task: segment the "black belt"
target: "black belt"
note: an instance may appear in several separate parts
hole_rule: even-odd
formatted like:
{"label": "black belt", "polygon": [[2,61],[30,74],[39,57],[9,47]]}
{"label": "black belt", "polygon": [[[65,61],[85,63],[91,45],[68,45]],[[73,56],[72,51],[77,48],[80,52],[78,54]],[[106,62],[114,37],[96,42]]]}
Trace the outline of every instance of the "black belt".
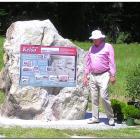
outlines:
{"label": "black belt", "polygon": [[105,73],[109,71],[110,70],[106,70],[106,71],[99,73],[90,72],[92,73],[90,74],[96,75],[100,75]]}

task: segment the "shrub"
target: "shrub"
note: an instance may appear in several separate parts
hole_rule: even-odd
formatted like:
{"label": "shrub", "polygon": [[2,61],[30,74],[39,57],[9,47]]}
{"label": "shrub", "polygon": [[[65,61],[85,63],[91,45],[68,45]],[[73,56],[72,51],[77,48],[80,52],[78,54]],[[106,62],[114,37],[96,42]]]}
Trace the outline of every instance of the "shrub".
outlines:
{"label": "shrub", "polygon": [[126,32],[117,32],[113,35],[110,33],[107,34],[106,41],[109,42],[116,44],[121,44],[129,42],[129,41],[131,37],[130,33]]}
{"label": "shrub", "polygon": [[124,108],[126,105],[126,103],[120,101],[115,99],[111,99],[111,104],[114,111],[114,112],[118,113],[123,112]]}
{"label": "shrub", "polygon": [[124,115],[126,119],[130,117],[130,118],[139,119],[140,119],[140,110],[136,108],[132,105],[128,105],[124,107]]}
{"label": "shrub", "polygon": [[126,32],[120,32],[117,37],[116,40],[116,44],[120,44],[125,43],[130,36],[130,34]]}
{"label": "shrub", "polygon": [[118,122],[122,122],[124,119],[124,115],[123,111],[124,113],[124,108],[126,105],[126,104],[115,99],[112,99],[111,102],[112,110],[113,108],[114,117],[118,119],[117,120]]}
{"label": "shrub", "polygon": [[126,89],[128,94],[127,95],[133,99],[131,100],[140,99],[140,64],[138,64],[134,70],[133,72],[132,70],[132,72],[128,74],[126,84]]}
{"label": "shrub", "polygon": [[113,107],[114,117],[117,117],[117,120],[123,119],[119,117],[123,117],[122,116],[126,119],[129,117],[136,119],[140,119],[140,110],[134,106],[132,105],[127,105],[127,104],[122,102],[115,99],[112,99],[111,101],[112,109]]}

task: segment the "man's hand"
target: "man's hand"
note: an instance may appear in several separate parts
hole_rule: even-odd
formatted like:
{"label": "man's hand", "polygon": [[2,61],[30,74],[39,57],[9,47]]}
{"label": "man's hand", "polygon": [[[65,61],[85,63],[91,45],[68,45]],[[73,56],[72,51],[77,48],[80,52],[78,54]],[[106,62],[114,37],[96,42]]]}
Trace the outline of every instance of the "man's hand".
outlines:
{"label": "man's hand", "polygon": [[115,84],[116,80],[115,76],[110,76],[110,82],[113,84]]}
{"label": "man's hand", "polygon": [[88,77],[87,79],[87,75],[85,75],[83,79],[83,84],[84,86],[88,86],[89,82]]}

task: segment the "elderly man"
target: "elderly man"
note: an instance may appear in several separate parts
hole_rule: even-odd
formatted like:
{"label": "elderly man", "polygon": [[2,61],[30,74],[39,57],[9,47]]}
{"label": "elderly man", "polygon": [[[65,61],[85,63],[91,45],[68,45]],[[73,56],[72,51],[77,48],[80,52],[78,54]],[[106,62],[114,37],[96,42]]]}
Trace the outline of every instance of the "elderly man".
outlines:
{"label": "elderly man", "polygon": [[[105,43],[105,35],[102,34],[100,30],[96,30],[92,32],[92,36],[88,39],[92,39],[93,41],[93,46],[91,46],[85,58],[85,62],[86,62],[85,66],[83,83],[85,87],[86,86],[89,85],[91,94],[92,102],[92,119],[91,117],[88,121],[89,124],[98,123],[99,123],[99,95],[100,95],[106,114],[109,120],[108,124],[111,126],[115,125],[114,118],[113,119],[114,116],[113,111],[111,107],[111,103],[109,99],[109,95],[108,90],[109,80],[113,85],[115,82],[115,76],[116,70],[114,58],[114,50],[111,44],[107,43]],[[90,77],[90,81],[88,78],[88,75]]]}

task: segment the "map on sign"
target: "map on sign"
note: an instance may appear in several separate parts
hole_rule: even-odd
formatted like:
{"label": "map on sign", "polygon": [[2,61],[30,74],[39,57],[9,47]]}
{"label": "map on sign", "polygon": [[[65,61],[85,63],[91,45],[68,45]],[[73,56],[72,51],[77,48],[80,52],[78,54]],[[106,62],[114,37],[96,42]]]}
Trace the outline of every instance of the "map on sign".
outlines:
{"label": "map on sign", "polygon": [[50,47],[35,45],[21,45],[20,52],[20,85],[22,86],[26,86],[30,85],[31,86],[37,86],[56,87],[71,87],[76,86],[76,70],[77,56],[77,52],[76,48],[68,47]]}

